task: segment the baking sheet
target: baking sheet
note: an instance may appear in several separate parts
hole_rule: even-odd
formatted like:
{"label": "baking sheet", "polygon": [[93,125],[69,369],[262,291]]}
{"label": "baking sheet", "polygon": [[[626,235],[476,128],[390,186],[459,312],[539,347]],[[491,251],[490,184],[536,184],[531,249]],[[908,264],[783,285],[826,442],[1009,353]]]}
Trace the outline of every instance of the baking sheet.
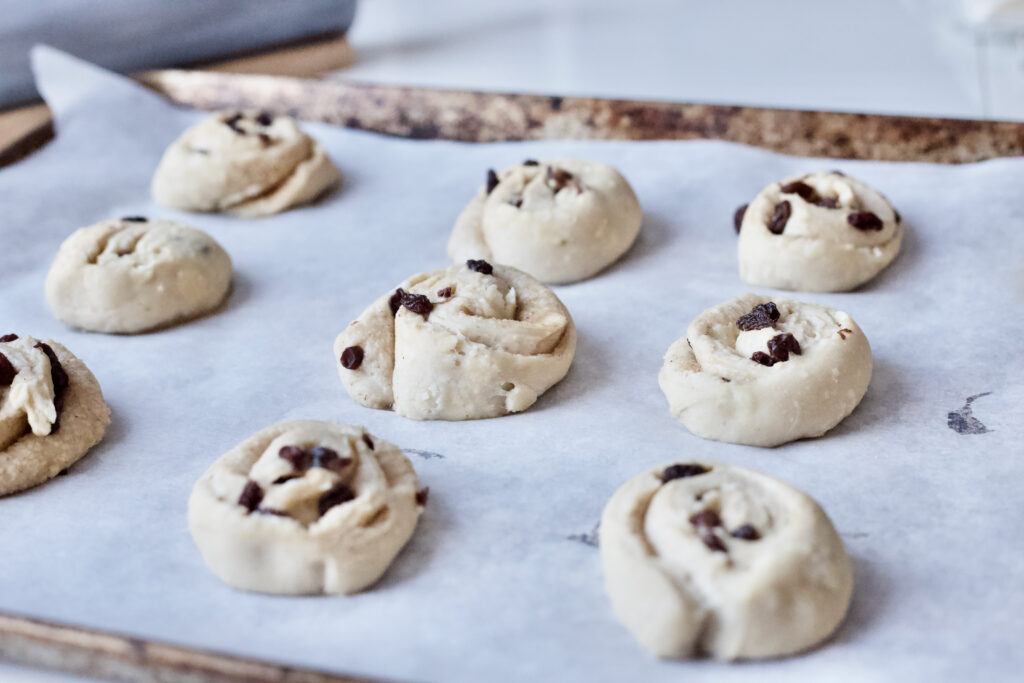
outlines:
{"label": "baking sheet", "polygon": [[[178,110],[131,82],[47,48],[34,54],[39,87],[56,113],[58,139],[28,159],[0,172],[0,330],[57,339],[90,364],[115,414],[105,441],[62,478],[0,501],[0,610],[344,673],[415,680],[711,680],[722,681],[1007,679],[1024,667],[1024,567],[1019,525],[1024,513],[1020,460],[1024,418],[1024,159],[1006,159],[959,167],[797,159],[719,142],[541,142],[480,145],[402,140],[307,124],[345,173],[345,187],[316,206],[257,221],[175,213],[149,201],[149,179],[165,146],[204,114]],[[411,274],[447,265],[444,248],[452,222],[491,168],[532,157],[589,157],[617,165],[633,184],[647,215],[638,242],[622,261],[594,280],[555,289],[575,318],[581,340],[569,376],[522,415],[460,423],[414,422],[351,402],[337,378],[331,348],[334,336],[372,300]],[[765,185],[790,173],[837,167],[879,187],[899,208],[909,229],[902,255],[882,276],[857,293],[800,296],[847,310],[866,331],[876,355],[873,382],[859,409],[826,437],[769,450],[703,441],[672,420],[656,380],[663,352],[700,310],[749,289],[738,280],[731,212]],[[830,643],[804,656],[763,663],[659,662],[640,649],[609,612],[593,532],[605,501],[625,480],[656,463],[689,458],[717,459],[770,472],[813,494],[831,516],[856,564],[856,584],[850,616]],[[415,536],[375,589],[352,597],[288,598],[247,594],[226,588],[206,569],[187,532],[185,510],[191,485],[216,457],[261,427],[297,417],[353,422],[407,449],[431,497]],[[61,241],[77,227],[124,214],[175,218],[208,231],[229,250],[236,267],[234,293],[221,313],[156,334],[108,337],[69,330],[50,316],[43,294],[44,276]]]}

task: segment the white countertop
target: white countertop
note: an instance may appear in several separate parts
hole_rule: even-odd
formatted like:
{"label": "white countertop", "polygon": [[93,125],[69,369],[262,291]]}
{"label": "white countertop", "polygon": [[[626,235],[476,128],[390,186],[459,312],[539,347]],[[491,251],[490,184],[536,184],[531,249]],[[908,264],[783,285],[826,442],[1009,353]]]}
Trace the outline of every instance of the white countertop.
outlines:
{"label": "white countertop", "polygon": [[710,3],[693,0],[581,0],[493,2],[474,0],[436,0],[420,3],[403,0],[363,0],[349,37],[357,52],[358,64],[338,75],[354,79],[407,85],[571,95],[583,95],[955,117],[1024,119],[1024,63],[1020,41],[980,39],[959,21],[954,0],[864,0],[854,3],[831,0],[719,0]]}

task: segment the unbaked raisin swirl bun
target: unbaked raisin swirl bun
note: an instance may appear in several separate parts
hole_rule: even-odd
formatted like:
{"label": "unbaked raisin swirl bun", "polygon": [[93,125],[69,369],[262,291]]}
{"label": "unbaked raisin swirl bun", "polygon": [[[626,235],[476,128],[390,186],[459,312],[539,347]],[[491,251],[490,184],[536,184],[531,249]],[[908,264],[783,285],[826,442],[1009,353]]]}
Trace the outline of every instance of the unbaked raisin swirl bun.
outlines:
{"label": "unbaked raisin swirl bun", "polygon": [[805,650],[826,639],[842,621],[850,601],[853,583],[851,564],[839,536],[821,507],[806,494],[779,480],[751,470],[713,462],[679,462],[656,467],[630,480],[615,493],[605,508],[600,525],[600,547],[606,590],[617,618],[643,647],[661,657],[678,658],[707,655],[726,660],[783,656]]}
{"label": "unbaked raisin swirl bun", "polygon": [[278,594],[347,594],[362,590],[378,579],[412,535],[427,499],[411,463],[396,446],[368,434],[363,428],[322,421],[291,421],[264,428],[218,459],[195,485],[188,505],[189,529],[207,565],[225,583],[244,590]]}
{"label": "unbaked raisin swirl bun", "polygon": [[825,306],[792,300],[746,294],[704,311],[690,323],[685,336],[673,343],[666,353],[658,381],[673,413],[693,434],[708,439],[757,446],[775,446],[801,438],[821,436],[852,412],[864,396],[871,378],[873,363],[870,346],[863,332],[848,314]]}
{"label": "unbaked raisin swirl bun", "polygon": [[340,181],[340,173],[320,145],[300,129],[294,120],[288,117],[255,112],[225,112],[213,115],[184,132],[165,152],[152,180],[152,194],[156,201],[171,208],[196,212],[225,212],[247,217],[268,216],[312,201]]}
{"label": "unbaked raisin swirl bun", "polygon": [[97,380],[83,362],[62,345],[50,339],[43,341],[13,333],[0,336],[0,496],[37,485],[55,476],[81,458],[102,439],[110,419],[110,413]]}
{"label": "unbaked raisin swirl bun", "polygon": [[748,206],[737,210],[736,225],[739,230],[738,255],[741,280],[751,285],[798,291],[835,292],[851,290],[873,278],[895,258],[900,249],[903,233],[902,218],[884,196],[863,182],[839,172],[833,171],[807,174],[792,177],[766,187]]}
{"label": "unbaked raisin swirl bun", "polygon": [[333,347],[340,377],[348,393],[363,406],[381,409],[391,408],[406,418],[456,420],[493,417],[524,410],[567,373],[575,352],[577,336],[571,315],[552,291],[525,273],[507,266],[492,265],[482,260],[471,260],[464,264],[415,276],[379,298],[338,336]]}
{"label": "unbaked raisin swirl bun", "polygon": [[482,259],[513,266],[548,284],[565,284],[592,277],[622,256],[635,241],[642,223],[642,210],[630,185],[614,167],[599,162],[571,159],[527,160],[496,173],[488,170],[487,181],[457,219],[448,244],[448,253],[453,260]]}

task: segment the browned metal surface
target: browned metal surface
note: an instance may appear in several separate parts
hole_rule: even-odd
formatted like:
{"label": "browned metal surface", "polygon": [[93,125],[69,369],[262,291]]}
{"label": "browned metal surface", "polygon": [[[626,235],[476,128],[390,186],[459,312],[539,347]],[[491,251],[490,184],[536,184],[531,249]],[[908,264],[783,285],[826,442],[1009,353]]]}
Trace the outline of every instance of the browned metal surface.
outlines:
{"label": "browned metal surface", "polygon": [[187,648],[19,616],[0,613],[0,660],[111,680],[132,682],[159,681],[163,683],[209,682],[228,683],[359,683],[367,680],[239,658],[224,654]]}
{"label": "browned metal surface", "polygon": [[971,162],[997,157],[1024,155],[1024,123],[834,113],[677,103],[666,103],[435,90],[291,78],[166,70],[149,74],[143,81],[176,103],[201,109],[252,108],[408,138],[456,140],[478,142],[542,139],[717,139],[738,142],[798,156],[951,163]]}

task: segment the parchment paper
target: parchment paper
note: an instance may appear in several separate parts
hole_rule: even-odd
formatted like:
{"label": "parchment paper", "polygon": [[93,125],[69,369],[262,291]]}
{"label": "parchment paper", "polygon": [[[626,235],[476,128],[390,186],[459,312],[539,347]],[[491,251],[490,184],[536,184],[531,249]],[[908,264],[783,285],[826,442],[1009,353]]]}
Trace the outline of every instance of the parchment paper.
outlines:
{"label": "parchment paper", "polygon": [[[344,188],[318,205],[260,221],[175,213],[150,202],[148,184],[163,148],[203,114],[178,110],[126,80],[48,49],[35,53],[38,85],[57,114],[58,139],[23,162],[0,171],[0,330],[58,339],[86,361],[101,382],[115,417],[105,441],[66,475],[21,495],[0,499],[0,609],[215,650],[355,674],[415,680],[574,681],[1008,680],[1024,669],[1024,606],[1022,456],[1024,409],[1024,159],[1008,159],[960,167],[805,160],[717,142],[558,142],[480,145],[397,140],[319,125],[307,125],[346,174]],[[331,349],[333,337],[373,299],[411,274],[447,265],[444,248],[452,222],[492,166],[561,155],[600,159],[623,170],[647,212],[639,241],[622,261],[594,280],[556,289],[576,320],[581,341],[569,376],[523,415],[459,423],[417,422],[356,406],[339,385]],[[738,280],[731,213],[764,186],[793,172],[837,167],[882,189],[902,212],[909,230],[901,256],[883,276],[856,293],[800,296],[846,309],[863,327],[875,352],[875,375],[861,407],[826,437],[765,450],[700,440],[672,419],[656,381],[663,353],[701,310],[749,289]],[[681,458],[709,458],[768,471],[811,493],[828,511],[856,563],[856,584],[851,613],[832,641],[803,657],[730,666],[708,661],[663,663],[647,655],[614,619],[605,596],[593,531],[604,504],[617,487],[648,466]],[[376,588],[353,597],[287,598],[245,594],[225,587],[206,569],[186,530],[186,501],[195,479],[222,453],[263,426],[294,418],[334,419],[357,424],[408,449],[431,499],[414,538]],[[231,254],[237,270],[233,295],[223,312],[167,331],[139,336],[102,336],[69,330],[52,318],[43,297],[44,276],[60,243],[74,229],[112,216],[141,215],[179,219],[212,233]]]}

